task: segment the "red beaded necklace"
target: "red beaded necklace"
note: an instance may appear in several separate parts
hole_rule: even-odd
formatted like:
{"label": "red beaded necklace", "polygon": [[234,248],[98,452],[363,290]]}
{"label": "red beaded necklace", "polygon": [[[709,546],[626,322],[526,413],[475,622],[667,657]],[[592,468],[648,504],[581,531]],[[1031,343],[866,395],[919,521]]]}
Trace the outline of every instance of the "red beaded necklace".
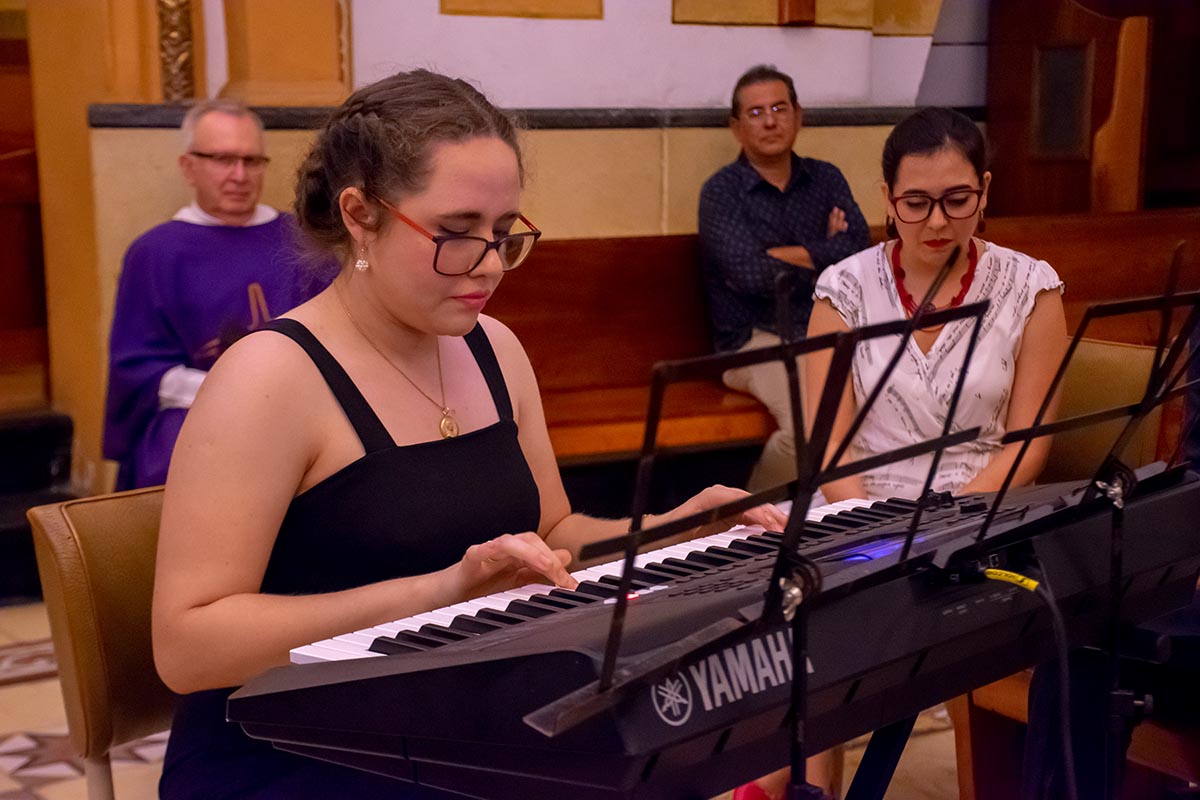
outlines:
{"label": "red beaded necklace", "polygon": [[[904,309],[910,318],[917,313],[917,302],[907,290],[904,283],[905,272],[900,263],[900,254],[903,240],[897,239],[891,255],[891,265],[898,294]],[[943,309],[939,309],[935,306],[926,309],[926,313],[956,307],[961,305],[970,287],[974,277],[978,260],[978,255],[975,243],[973,239],[969,241],[968,260],[968,267],[961,279],[960,290]]]}

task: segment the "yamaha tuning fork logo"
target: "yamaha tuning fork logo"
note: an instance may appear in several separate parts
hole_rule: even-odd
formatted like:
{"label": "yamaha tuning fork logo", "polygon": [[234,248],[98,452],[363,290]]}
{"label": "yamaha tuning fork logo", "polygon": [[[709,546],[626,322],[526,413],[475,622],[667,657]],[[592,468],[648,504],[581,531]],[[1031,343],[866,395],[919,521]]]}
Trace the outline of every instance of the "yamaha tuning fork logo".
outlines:
{"label": "yamaha tuning fork logo", "polygon": [[[786,628],[724,648],[689,664],[685,668],[666,677],[650,689],[654,708],[659,718],[667,725],[677,727],[684,725],[692,716],[697,705],[706,713],[728,704],[780,687],[789,687],[792,675],[791,630]],[[813,667],[810,659],[807,664],[807,672],[812,674]]]}
{"label": "yamaha tuning fork logo", "polygon": [[691,715],[693,705],[691,689],[685,677],[679,673],[675,673],[657,684],[652,689],[653,704],[658,715],[662,721],[671,726],[680,726],[687,722]]}

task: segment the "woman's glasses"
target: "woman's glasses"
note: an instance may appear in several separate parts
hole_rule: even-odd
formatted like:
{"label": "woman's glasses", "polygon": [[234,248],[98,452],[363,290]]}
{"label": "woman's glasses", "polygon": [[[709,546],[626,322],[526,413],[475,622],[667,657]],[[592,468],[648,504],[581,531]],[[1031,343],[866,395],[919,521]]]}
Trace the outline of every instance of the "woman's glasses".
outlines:
{"label": "woman's glasses", "polygon": [[496,251],[504,271],[509,271],[519,266],[528,256],[542,233],[522,214],[519,218],[531,231],[499,235],[493,240],[465,234],[434,235],[413,221],[385,200],[375,197],[395,217],[434,242],[436,246],[433,264],[434,271],[442,275],[453,276],[470,273],[482,263],[489,250]]}
{"label": "woman's glasses", "polygon": [[898,197],[890,197],[899,221],[907,223],[920,223],[929,218],[935,205],[940,207],[944,216],[949,219],[967,219],[978,211],[983,189],[962,189],[948,192],[937,198],[922,194],[911,194]]}

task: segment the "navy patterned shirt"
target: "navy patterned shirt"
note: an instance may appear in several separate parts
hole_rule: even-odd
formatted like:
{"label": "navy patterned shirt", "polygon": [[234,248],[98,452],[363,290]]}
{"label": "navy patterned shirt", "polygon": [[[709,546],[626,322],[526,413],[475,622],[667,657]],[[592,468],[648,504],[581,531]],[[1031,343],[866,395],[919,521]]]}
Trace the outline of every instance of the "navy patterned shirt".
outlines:
{"label": "navy patterned shirt", "polygon": [[[757,172],[743,154],[709,178],[702,188],[699,207],[699,233],[716,350],[735,350],[747,342],[754,327],[777,334],[774,280],[780,270],[793,270],[799,275],[791,299],[791,317],[796,338],[804,336],[812,306],[812,292],[818,272],[869,245],[868,227],[841,172],[828,162],[793,155],[791,176],[785,191],[780,191]],[[767,255],[766,250],[775,246],[806,246],[816,270],[802,268]],[[827,234],[829,214],[835,206],[844,210],[849,229],[830,238]]]}

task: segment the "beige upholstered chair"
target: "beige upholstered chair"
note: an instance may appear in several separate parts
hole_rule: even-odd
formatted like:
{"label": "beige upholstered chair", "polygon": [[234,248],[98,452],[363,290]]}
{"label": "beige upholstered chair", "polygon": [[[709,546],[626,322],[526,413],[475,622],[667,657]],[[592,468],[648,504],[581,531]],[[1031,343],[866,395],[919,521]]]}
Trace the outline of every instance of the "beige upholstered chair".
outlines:
{"label": "beige upholstered chair", "polygon": [[[1154,347],[1088,339],[1082,339],[1064,378],[1062,399],[1057,417],[1063,419],[1119,405],[1132,404],[1141,398],[1153,364]],[[1125,420],[1115,420],[1061,434],[1054,437],[1045,468],[1038,479],[1039,483],[1088,479],[1093,476],[1125,424]],[[1123,456],[1129,466],[1138,467],[1154,460],[1161,421],[1161,408],[1152,412],[1135,435]]]}
{"label": "beige upholstered chair", "polygon": [[[1029,680],[1028,671],[1012,675],[947,702],[955,726],[957,767],[960,795],[963,800],[995,800],[1017,796]],[[1086,339],[1082,341],[1064,379],[1063,396],[1058,415],[1060,419],[1137,401],[1143,394],[1154,359],[1153,347]],[[1200,728],[1160,723],[1152,718],[1135,728],[1128,759],[1156,773],[1191,781],[1200,780]],[[1118,435],[1125,421],[1118,420],[1056,436],[1039,483],[1091,479]],[[1131,441],[1123,460],[1134,468],[1154,460],[1161,421],[1161,409],[1155,410]]]}
{"label": "beige upholstered chair", "polygon": [[156,675],[151,648],[151,604],[156,549],[163,494],[160,487],[63,502],[29,509],[38,564],[58,664],[71,744],[85,761],[89,799],[114,797],[109,751],[116,746],[169,728],[176,698]]}

